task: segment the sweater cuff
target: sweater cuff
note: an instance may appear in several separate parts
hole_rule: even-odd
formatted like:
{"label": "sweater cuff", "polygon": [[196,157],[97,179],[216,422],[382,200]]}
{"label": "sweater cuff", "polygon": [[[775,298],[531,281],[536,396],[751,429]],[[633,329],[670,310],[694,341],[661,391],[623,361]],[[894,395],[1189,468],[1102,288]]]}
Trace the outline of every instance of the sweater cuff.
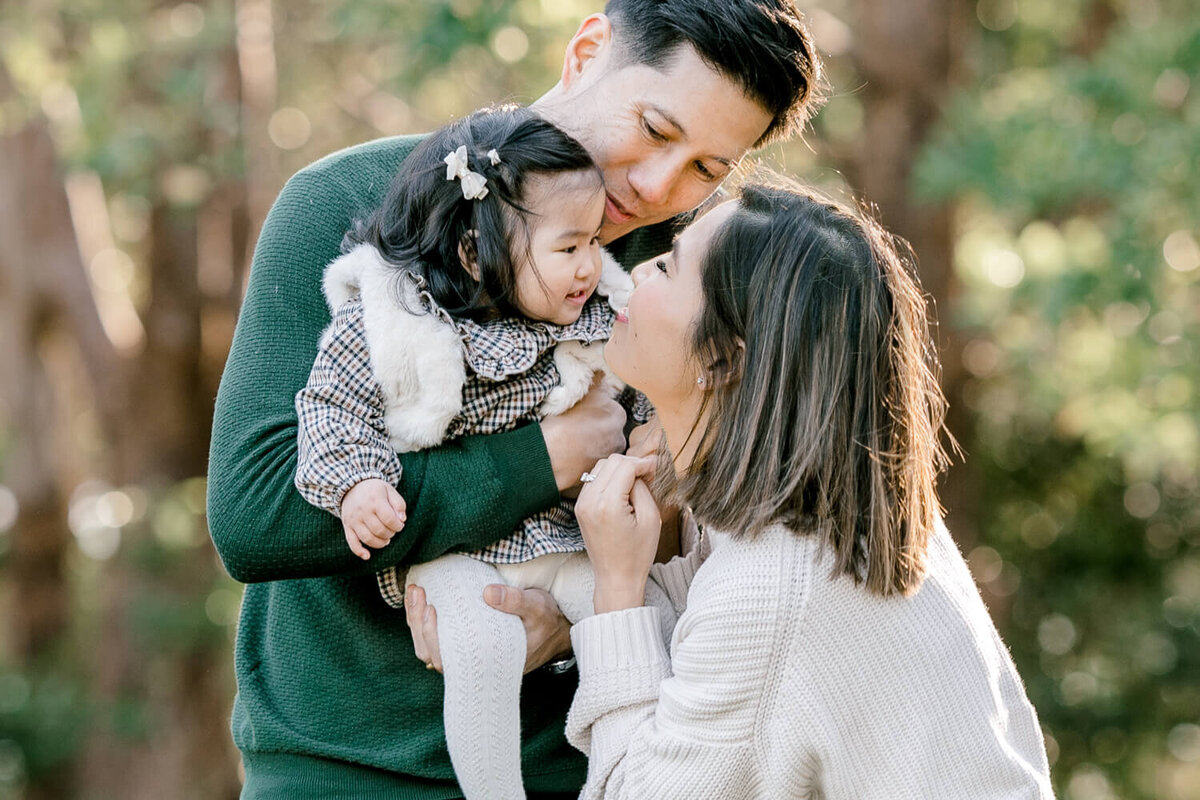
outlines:
{"label": "sweater cuff", "polygon": [[661,666],[669,661],[662,638],[658,617],[659,611],[656,607],[643,606],[588,617],[575,624],[571,630],[572,645],[579,665],[581,680],[593,675],[613,670],[626,670]]}
{"label": "sweater cuff", "polygon": [[525,519],[558,503],[560,496],[540,426],[536,424],[529,424],[506,433],[487,437],[493,460],[505,468],[496,472],[514,503],[517,519]]}

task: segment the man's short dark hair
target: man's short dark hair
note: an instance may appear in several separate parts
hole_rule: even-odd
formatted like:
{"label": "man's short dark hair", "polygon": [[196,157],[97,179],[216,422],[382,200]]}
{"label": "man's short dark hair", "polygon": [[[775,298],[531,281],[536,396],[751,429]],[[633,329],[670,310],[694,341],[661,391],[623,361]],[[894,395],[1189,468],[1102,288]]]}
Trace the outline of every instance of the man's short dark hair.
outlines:
{"label": "man's short dark hair", "polygon": [[682,44],[690,44],[705,62],[740,85],[748,96],[772,114],[772,120],[758,145],[798,132],[819,104],[822,80],[820,59],[800,13],[791,0],[608,0],[604,11],[613,23],[615,41],[622,58],[654,67],[666,65]]}

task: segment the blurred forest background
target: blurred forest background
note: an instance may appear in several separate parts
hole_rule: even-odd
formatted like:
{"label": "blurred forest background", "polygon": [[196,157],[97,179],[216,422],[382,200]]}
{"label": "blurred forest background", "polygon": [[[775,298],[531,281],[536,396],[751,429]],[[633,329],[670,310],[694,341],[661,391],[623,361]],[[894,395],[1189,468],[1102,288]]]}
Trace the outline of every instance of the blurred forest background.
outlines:
{"label": "blurred forest background", "polygon": [[[212,551],[203,517],[206,457],[212,407],[258,225],[289,174],[330,151],[381,135],[428,130],[488,101],[534,99],[557,79],[564,42],[599,0],[196,0],[24,0],[0,12],[0,798],[234,798],[239,764],[228,733],[233,635],[240,595]],[[884,222],[913,242],[940,320],[939,337],[954,430],[968,454],[945,481],[949,520],[1042,716],[1057,792],[1069,800],[1200,798],[1200,352],[1200,13],[1192,0],[814,0],[806,5],[834,92],[805,141],[760,153],[760,160],[842,196],[860,194],[877,204]]]}

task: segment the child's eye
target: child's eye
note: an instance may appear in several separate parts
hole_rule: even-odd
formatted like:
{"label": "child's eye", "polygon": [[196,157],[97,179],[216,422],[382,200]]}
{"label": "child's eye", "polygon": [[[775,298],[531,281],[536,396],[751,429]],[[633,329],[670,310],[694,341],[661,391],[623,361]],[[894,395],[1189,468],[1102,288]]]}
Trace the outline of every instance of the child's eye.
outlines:
{"label": "child's eye", "polygon": [[577,248],[574,244],[563,249],[562,253],[563,252],[567,254],[574,254]]}

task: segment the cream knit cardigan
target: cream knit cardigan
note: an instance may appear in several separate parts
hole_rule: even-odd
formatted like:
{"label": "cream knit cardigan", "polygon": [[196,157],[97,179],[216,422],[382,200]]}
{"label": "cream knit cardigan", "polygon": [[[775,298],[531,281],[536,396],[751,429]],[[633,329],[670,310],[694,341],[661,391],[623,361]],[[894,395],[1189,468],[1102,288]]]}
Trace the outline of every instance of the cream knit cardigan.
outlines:
{"label": "cream knit cardigan", "polygon": [[1052,798],[1047,761],[1036,714],[955,543],[940,523],[930,544],[928,576],[917,593],[907,598],[881,598],[833,572],[833,556],[813,537],[795,535],[780,525],[746,541],[714,535],[712,555],[701,565],[696,554],[654,567],[652,578],[665,588],[679,614],[668,655],[660,633],[659,609],[644,607],[599,615],[576,623],[571,633],[581,680],[568,720],[567,739],[589,756],[588,780],[581,798],[769,799],[858,800]]}

